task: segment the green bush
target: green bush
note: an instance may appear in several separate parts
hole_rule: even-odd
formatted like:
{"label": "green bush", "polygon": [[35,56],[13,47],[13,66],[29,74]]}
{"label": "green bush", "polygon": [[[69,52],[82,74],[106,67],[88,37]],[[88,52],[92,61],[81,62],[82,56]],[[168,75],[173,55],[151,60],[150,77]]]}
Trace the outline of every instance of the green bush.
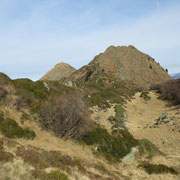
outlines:
{"label": "green bush", "polygon": [[178,175],[178,173],[174,168],[170,167],[167,166],[162,164],[157,165],[146,163],[144,163],[139,166],[140,167],[144,168],[144,170],[149,174],[159,174],[170,173],[176,175]]}
{"label": "green bush", "polygon": [[123,119],[124,117],[125,109],[120,105],[115,105],[114,109],[115,107],[116,117],[119,119]]}
{"label": "green bush", "polygon": [[147,101],[151,99],[150,95],[149,97],[149,92],[144,91],[144,92],[141,93],[140,96],[141,97],[145,100]]}
{"label": "green bush", "polygon": [[35,97],[39,99],[44,100],[48,98],[48,94],[49,94],[46,88],[43,83],[43,82],[40,81],[34,82],[29,79],[15,79],[17,80],[13,80],[13,83],[16,89],[18,94],[22,95],[23,94],[31,94]]}
{"label": "green bush", "polygon": [[158,148],[148,140],[146,139],[141,139],[143,140],[139,140],[139,146],[140,154],[142,155],[147,154],[149,158],[150,158],[156,155],[160,154],[160,152]]}
{"label": "green bush", "polygon": [[49,172],[51,173],[47,173],[43,171],[34,170],[32,173],[33,178],[40,180],[69,180],[68,176],[64,173],[59,171],[60,170],[56,170]]}
{"label": "green bush", "polygon": [[120,160],[120,159],[130,153],[132,147],[136,146],[138,145],[138,141],[135,139],[133,137],[128,131],[121,130],[119,131],[119,135],[115,137],[115,136],[110,135],[107,131],[108,130],[98,127],[92,131],[88,133],[83,137],[83,141],[88,145],[90,145],[97,144],[98,146],[97,151],[102,154],[109,160],[121,161]]}
{"label": "green bush", "polygon": [[5,119],[3,118],[5,117],[1,118],[0,123],[0,130],[4,136],[8,137],[9,138],[19,138],[34,139],[36,135],[34,131],[33,131],[28,128],[23,129],[23,128],[19,126],[17,122],[14,120],[9,118]]}

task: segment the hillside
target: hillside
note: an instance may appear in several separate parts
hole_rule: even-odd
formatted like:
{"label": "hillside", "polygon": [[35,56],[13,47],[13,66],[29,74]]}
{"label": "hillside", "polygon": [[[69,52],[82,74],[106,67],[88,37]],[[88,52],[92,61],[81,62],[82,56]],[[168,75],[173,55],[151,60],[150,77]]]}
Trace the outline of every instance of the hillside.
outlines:
{"label": "hillside", "polygon": [[97,80],[101,75],[101,77],[108,76],[109,78],[127,82],[130,84],[134,84],[136,87],[140,87],[149,88],[152,84],[156,83],[160,83],[164,81],[170,80],[171,78],[165,70],[151,57],[141,52],[132,46],[120,46],[114,47],[116,46],[111,46],[106,49],[104,53],[97,55],[88,65],[81,68],[75,72],[67,79],[72,81],[79,82],[84,82],[94,80],[95,76]]}
{"label": "hillside", "polygon": [[41,79],[42,80],[47,80],[58,81],[66,77],[68,77],[76,70],[73,67],[68,64],[62,62],[60,63],[59,63],[52,69],[45,74]]}

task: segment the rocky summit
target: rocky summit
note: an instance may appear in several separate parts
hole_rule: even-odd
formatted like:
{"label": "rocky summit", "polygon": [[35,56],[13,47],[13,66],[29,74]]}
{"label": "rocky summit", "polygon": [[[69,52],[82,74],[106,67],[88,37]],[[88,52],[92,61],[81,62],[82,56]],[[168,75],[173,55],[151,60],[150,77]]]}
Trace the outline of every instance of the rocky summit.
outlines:
{"label": "rocky summit", "polygon": [[62,78],[69,77],[75,70],[75,68],[74,68],[68,64],[62,62],[60,63],[59,63],[52,69],[45,74],[41,79],[41,80],[45,80],[58,81],[62,79]]}
{"label": "rocky summit", "polygon": [[91,79],[91,77],[95,72],[97,77],[97,71],[102,72],[110,77],[112,77],[117,80],[120,80],[128,82],[135,85],[139,87],[149,88],[152,84],[157,83],[161,83],[163,82],[171,79],[170,75],[151,57],[148,55],[143,53],[134,47],[135,46],[129,45],[131,46],[111,46],[105,50],[105,52],[98,55],[86,66],[83,67],[77,71],[72,74],[70,79],[76,81],[82,80],[86,81],[87,79]]}

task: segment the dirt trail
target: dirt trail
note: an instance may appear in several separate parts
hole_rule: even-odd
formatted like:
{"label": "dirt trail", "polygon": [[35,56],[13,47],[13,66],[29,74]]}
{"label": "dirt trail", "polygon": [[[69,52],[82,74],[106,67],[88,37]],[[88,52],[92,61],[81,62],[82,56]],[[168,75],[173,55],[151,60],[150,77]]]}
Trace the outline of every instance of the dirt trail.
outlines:
{"label": "dirt trail", "polygon": [[[147,139],[151,141],[153,143],[163,152],[167,155],[167,159],[169,159],[169,163],[167,164],[176,165],[180,165],[180,109],[176,109],[175,107],[169,107],[167,102],[162,100],[158,99],[159,95],[158,94],[154,92],[150,92],[150,94],[151,100],[147,101],[140,97],[140,93],[137,93],[132,100],[127,102],[126,107],[128,120],[127,125],[129,127],[129,131],[133,134],[135,138],[142,139]],[[157,126],[153,127],[157,120],[163,113],[168,113],[168,117],[167,119],[171,122],[167,123],[163,123]],[[161,157],[159,160],[162,161]]]}

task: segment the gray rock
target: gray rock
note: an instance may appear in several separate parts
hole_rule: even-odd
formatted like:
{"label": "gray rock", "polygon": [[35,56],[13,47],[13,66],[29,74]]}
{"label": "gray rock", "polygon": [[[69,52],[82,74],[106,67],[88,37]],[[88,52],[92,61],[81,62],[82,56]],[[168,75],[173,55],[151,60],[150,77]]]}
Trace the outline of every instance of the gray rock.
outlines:
{"label": "gray rock", "polygon": [[50,91],[49,85],[45,82],[43,82],[44,85],[47,90]]}
{"label": "gray rock", "polygon": [[138,154],[139,152],[138,148],[134,147],[131,149],[131,152],[125,156],[122,160],[122,162],[128,164],[132,163],[135,159],[135,158]]}

